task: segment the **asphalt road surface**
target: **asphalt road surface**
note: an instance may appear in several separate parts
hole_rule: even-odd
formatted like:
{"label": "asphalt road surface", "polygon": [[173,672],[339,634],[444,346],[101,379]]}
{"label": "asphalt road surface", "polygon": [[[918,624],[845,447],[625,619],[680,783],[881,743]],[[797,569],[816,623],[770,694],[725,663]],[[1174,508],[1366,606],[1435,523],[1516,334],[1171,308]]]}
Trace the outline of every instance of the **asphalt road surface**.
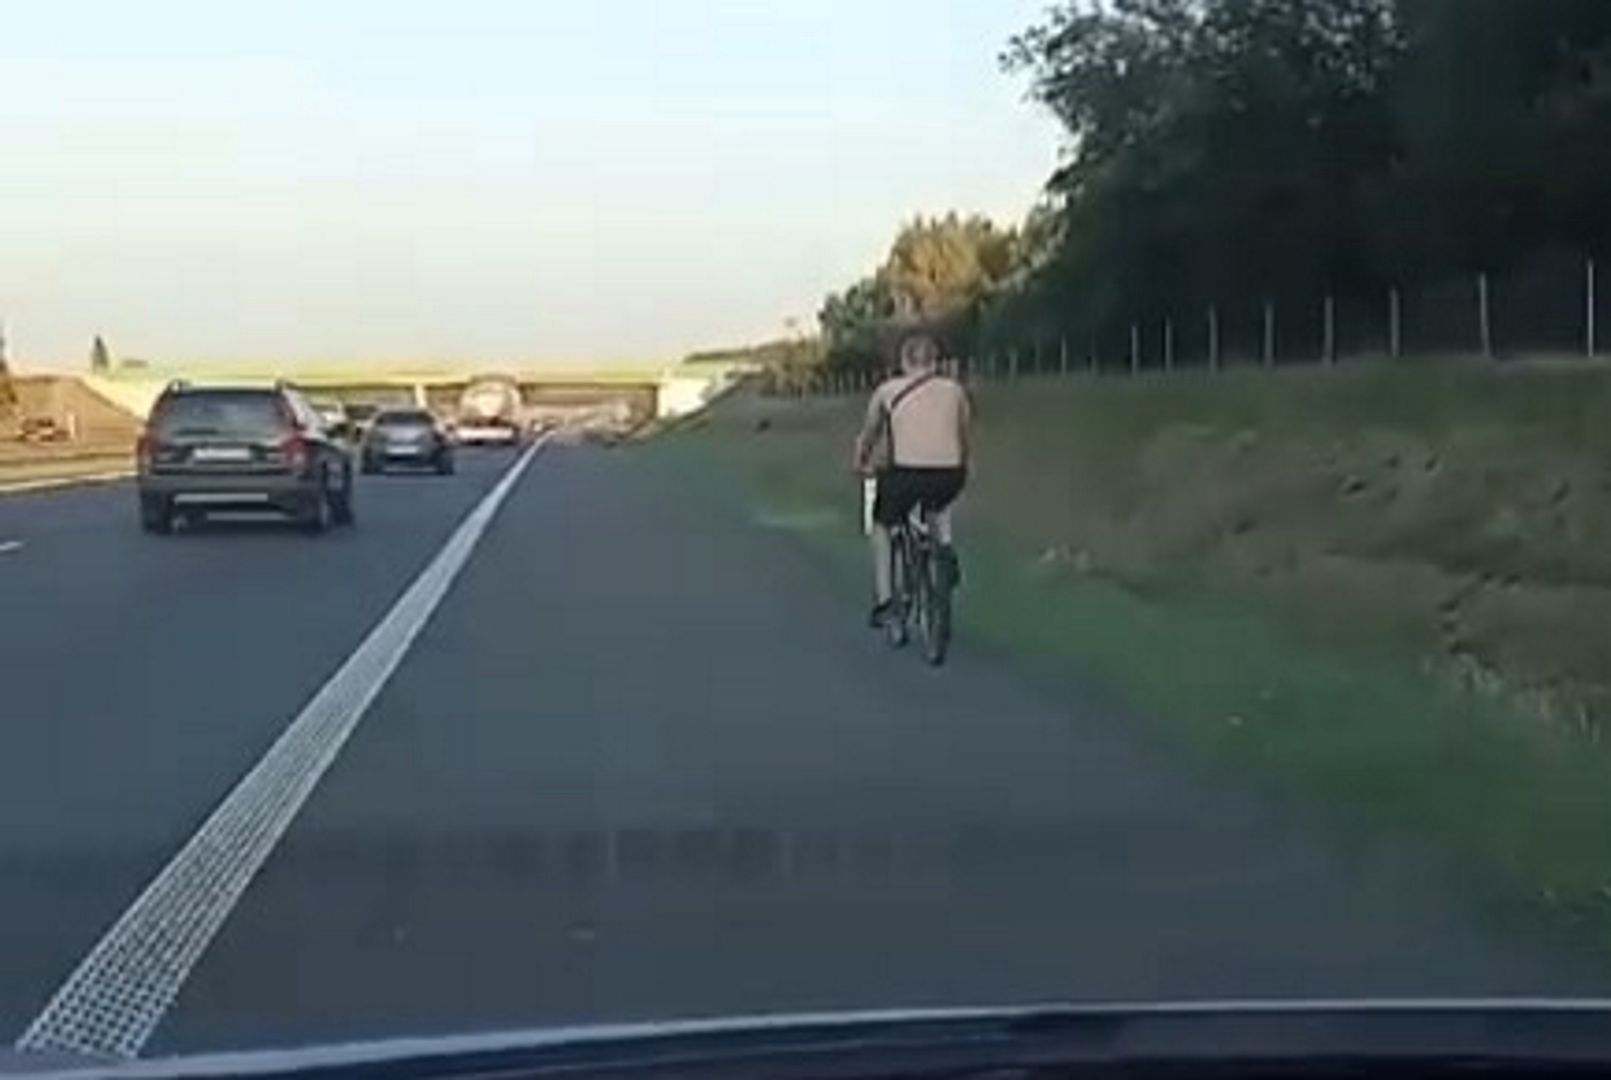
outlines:
{"label": "asphalt road surface", "polygon": [[[513,485],[455,579],[312,792],[161,1012],[144,1054],[521,1028],[565,1023],[829,1008],[1195,998],[1565,995],[1604,991],[1600,963],[1485,918],[1444,873],[1410,851],[1340,846],[1254,797],[1133,741],[1116,718],[1086,713],[964,647],[943,673],[889,653],[791,541],[633,452],[563,447],[541,452]],[[126,484],[0,499],[0,1026],[19,1038],[90,951],[421,574],[514,460],[493,451],[462,456],[459,476],[366,478],[359,491],[360,526],[314,539],[277,525],[231,525],[166,539],[140,534]]]}

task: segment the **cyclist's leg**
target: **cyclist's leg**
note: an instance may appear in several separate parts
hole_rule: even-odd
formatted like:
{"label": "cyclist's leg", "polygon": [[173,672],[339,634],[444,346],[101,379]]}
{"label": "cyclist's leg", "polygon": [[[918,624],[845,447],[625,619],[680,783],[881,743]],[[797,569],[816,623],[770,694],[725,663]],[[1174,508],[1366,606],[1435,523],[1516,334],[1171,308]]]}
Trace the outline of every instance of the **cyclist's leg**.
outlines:
{"label": "cyclist's leg", "polygon": [[880,625],[892,607],[893,597],[893,546],[889,526],[900,520],[911,504],[903,502],[905,488],[896,470],[887,470],[879,475],[872,513],[872,526],[869,537],[874,569],[875,603],[868,622],[875,626]]}
{"label": "cyclist's leg", "polygon": [[870,544],[874,568],[874,581],[875,603],[880,606],[886,605],[892,600],[893,589],[891,563],[892,553],[892,543],[889,527],[875,521],[870,532]]}
{"label": "cyclist's leg", "polygon": [[950,586],[959,585],[961,578],[960,562],[956,554],[953,513],[954,505],[963,488],[966,478],[965,471],[958,469],[935,473],[926,502],[926,508],[929,512],[941,566],[945,569]]}

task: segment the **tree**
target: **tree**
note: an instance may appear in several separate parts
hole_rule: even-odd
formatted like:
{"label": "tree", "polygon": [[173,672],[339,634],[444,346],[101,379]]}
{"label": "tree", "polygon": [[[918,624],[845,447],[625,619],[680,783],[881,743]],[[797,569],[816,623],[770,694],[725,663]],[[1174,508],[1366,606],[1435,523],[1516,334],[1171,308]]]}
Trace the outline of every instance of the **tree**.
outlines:
{"label": "tree", "polygon": [[943,318],[972,307],[1011,274],[1015,264],[1017,237],[1013,231],[1001,229],[980,214],[963,218],[953,212],[933,219],[916,218],[899,232],[879,275],[901,314],[930,319]]}
{"label": "tree", "polygon": [[1010,299],[1017,319],[1028,309],[1054,310],[1099,336],[1131,322],[1209,302],[1246,305],[1283,291],[1378,297],[1384,284],[1506,268],[1551,248],[1604,252],[1611,239],[1611,146],[1611,5],[1602,0],[1170,0],[1081,0],[1064,4],[1012,41],[1002,62],[1029,79],[1031,93],[1065,128],[1065,163],[1048,182],[1062,216],[1054,250]]}
{"label": "tree", "polygon": [[841,293],[829,294],[818,313],[818,322],[828,362],[836,367],[876,365],[878,353],[878,328],[896,314],[896,303],[885,282],[878,275],[860,280]]}
{"label": "tree", "polygon": [[1032,95],[1063,121],[1067,162],[1049,181],[1063,215],[1055,254],[1043,261],[1041,293],[1079,297],[1061,307],[1069,317],[1098,331],[1217,298],[1235,300],[1285,288],[1316,289],[1363,276],[1355,235],[1359,178],[1386,163],[1390,141],[1381,89],[1397,54],[1398,40],[1390,0],[1113,0],[1112,4],[1076,3],[1053,11],[1047,22],[1014,39],[1002,61],[1009,70],[1030,75]]}
{"label": "tree", "polygon": [[100,335],[96,335],[93,341],[90,358],[90,367],[92,372],[96,374],[107,374],[111,368],[111,355],[105,342]]}
{"label": "tree", "polygon": [[944,335],[968,336],[980,305],[1019,271],[1021,242],[1018,232],[1000,227],[981,215],[962,216],[954,212],[932,218],[916,217],[899,230],[883,263],[874,274],[825,299],[818,318],[830,362],[839,366],[875,367],[885,362],[888,345],[906,324],[920,321]]}
{"label": "tree", "polygon": [[1403,31],[1410,45],[1395,90],[1394,115],[1402,135],[1405,198],[1426,217],[1414,253],[1423,264],[1500,267],[1529,249],[1548,244],[1605,249],[1611,200],[1611,154],[1603,135],[1611,121],[1611,5],[1599,0],[1531,0],[1525,5],[1499,0],[1402,0]]}

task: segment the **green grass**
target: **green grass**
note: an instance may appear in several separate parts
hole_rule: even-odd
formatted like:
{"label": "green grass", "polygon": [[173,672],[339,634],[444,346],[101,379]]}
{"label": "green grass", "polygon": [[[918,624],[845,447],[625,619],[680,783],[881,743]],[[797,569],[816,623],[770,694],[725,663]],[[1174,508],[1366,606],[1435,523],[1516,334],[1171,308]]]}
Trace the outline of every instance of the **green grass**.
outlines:
{"label": "green grass", "polygon": [[[1597,709],[1611,677],[1603,630],[1611,611],[1603,584],[1611,533],[1604,486],[1587,480],[1605,467],[1609,378],[1604,371],[1508,373],[1439,368],[986,388],[980,395],[980,462],[961,520],[969,581],[960,608],[964,645],[1001,651],[1117,699],[1156,736],[1307,802],[1346,827],[1418,837],[1448,850],[1497,894],[1581,928],[1611,949],[1611,754],[1600,745]],[[800,536],[825,555],[851,606],[865,594],[865,554],[855,530],[856,493],[841,467],[860,406],[849,399],[783,403],[739,397],[647,449],[683,469],[720,469],[757,517]],[[1494,521],[1508,522],[1512,543],[1494,543]]]}

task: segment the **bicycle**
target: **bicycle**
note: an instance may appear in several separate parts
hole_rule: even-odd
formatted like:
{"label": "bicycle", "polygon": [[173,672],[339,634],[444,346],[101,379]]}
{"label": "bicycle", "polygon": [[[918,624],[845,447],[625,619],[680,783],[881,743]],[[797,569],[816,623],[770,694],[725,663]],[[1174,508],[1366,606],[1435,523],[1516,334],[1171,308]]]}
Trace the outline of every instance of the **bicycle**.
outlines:
{"label": "bicycle", "polygon": [[941,558],[932,513],[917,505],[906,519],[891,526],[892,609],[884,625],[892,647],[901,648],[909,642],[915,629],[923,647],[924,657],[930,665],[939,666],[945,663],[952,631],[952,592],[954,585],[947,567]]}

